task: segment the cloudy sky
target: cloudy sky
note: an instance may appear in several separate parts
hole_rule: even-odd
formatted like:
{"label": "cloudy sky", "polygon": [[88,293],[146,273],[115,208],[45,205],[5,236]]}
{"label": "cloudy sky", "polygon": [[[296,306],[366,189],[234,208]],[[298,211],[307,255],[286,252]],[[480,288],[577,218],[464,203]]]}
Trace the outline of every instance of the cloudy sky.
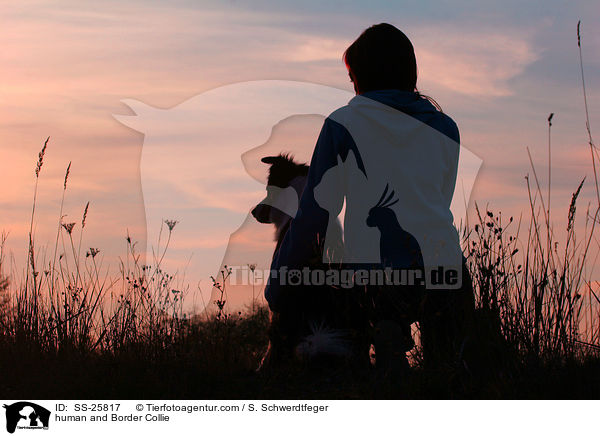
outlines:
{"label": "cloudy sky", "polygon": [[[39,184],[36,234],[40,243],[51,241],[56,227],[65,168],[72,162],[65,207],[66,221],[79,221],[87,200],[91,203],[83,245],[101,248],[108,264],[113,256],[124,254],[126,232],[139,241],[145,238],[145,217],[138,165],[145,136],[119,123],[112,114],[132,115],[131,110],[120,101],[132,98],[157,108],[171,108],[207,90],[236,82],[270,79],[309,81],[352,91],[341,57],[344,50],[368,25],[388,21],[403,30],[414,43],[419,67],[418,89],[435,98],[460,127],[462,144],[482,158],[484,162],[471,199],[509,215],[528,209],[524,176],[530,172],[526,148],[530,148],[542,186],[547,186],[547,115],[555,112],[552,136],[552,199],[558,217],[566,216],[570,195],[584,176],[591,176],[580,76],[576,32],[577,20],[582,19],[583,50],[592,132],[598,124],[600,88],[600,5],[589,1],[518,2],[514,1],[371,2],[313,1],[190,1],[16,2],[2,6],[0,33],[0,134],[2,187],[0,226],[10,233],[7,245],[18,263],[25,255],[37,154],[46,136],[51,136]],[[584,187],[584,202],[592,198],[592,184]]]}

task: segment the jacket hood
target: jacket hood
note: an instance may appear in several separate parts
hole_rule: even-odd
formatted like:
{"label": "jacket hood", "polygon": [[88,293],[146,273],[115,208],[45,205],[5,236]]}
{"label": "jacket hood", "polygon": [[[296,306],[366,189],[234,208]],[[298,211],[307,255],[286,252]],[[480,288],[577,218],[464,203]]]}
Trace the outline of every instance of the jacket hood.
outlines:
{"label": "jacket hood", "polygon": [[359,95],[363,97],[369,98],[392,107],[405,113],[413,115],[414,114],[429,112],[438,112],[431,102],[414,92],[413,92],[391,89],[385,90],[370,91]]}
{"label": "jacket hood", "polygon": [[350,100],[349,106],[359,107],[365,105],[370,106],[368,102],[373,101],[388,106],[407,114],[437,130],[456,142],[460,142],[460,140],[457,126],[451,118],[440,111],[428,100],[417,93],[392,89],[384,90],[370,91],[356,96]]}

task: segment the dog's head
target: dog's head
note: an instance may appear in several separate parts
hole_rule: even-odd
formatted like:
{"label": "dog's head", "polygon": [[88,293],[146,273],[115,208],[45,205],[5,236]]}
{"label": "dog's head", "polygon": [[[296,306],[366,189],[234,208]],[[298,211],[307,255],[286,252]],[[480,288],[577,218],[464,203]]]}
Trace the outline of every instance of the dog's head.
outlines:
{"label": "dog's head", "polygon": [[276,156],[269,156],[261,159],[262,162],[270,165],[267,185],[276,186],[281,188],[285,188],[291,185],[293,180],[299,177],[307,177],[309,168],[306,164],[294,162],[293,155],[283,153]]}
{"label": "dog's head", "polygon": [[262,162],[270,165],[267,186],[267,196],[250,212],[259,223],[274,224],[279,231],[295,214],[294,207],[297,209],[297,203],[305,186],[309,168],[306,164],[298,163],[294,161],[293,157],[287,154],[279,154],[281,155],[265,157],[261,159]]}

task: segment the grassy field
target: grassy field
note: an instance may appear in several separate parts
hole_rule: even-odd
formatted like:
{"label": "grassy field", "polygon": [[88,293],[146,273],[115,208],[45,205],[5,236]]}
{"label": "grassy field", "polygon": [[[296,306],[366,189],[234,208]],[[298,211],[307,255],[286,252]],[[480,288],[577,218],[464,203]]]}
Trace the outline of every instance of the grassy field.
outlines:
{"label": "grassy field", "polygon": [[[59,218],[53,258],[39,263],[49,267],[39,270],[35,240],[30,236],[27,268],[20,283],[3,274],[0,283],[0,395],[6,398],[202,398],[206,399],[237,398],[598,398],[600,394],[600,307],[596,284],[586,273],[590,265],[590,252],[596,249],[595,229],[600,208],[586,210],[583,236],[576,237],[577,202],[583,182],[573,192],[563,241],[555,240],[553,227],[532,165],[535,189],[530,187],[530,215],[527,223],[476,208],[477,223],[462,232],[464,251],[473,280],[476,298],[476,322],[470,335],[478,367],[476,371],[457,361],[455,365],[434,369],[422,367],[419,346],[411,352],[411,371],[399,383],[391,383],[370,367],[356,368],[342,363],[334,367],[294,362],[261,375],[255,371],[267,346],[268,309],[260,306],[251,312],[228,314],[225,299],[217,299],[211,316],[187,316],[183,310],[184,293],[174,288],[174,277],[160,268],[177,223],[166,220],[163,230],[170,235],[151,265],[141,264],[133,241],[127,236],[128,253],[121,262],[119,277],[108,277],[97,264],[98,248],[80,248],[87,215],[87,205],[79,223],[66,223]],[[36,183],[41,173],[47,140],[41,152],[35,169]],[[227,284],[226,271],[214,284],[223,291]],[[69,167],[64,178],[63,201],[68,185]],[[35,221],[35,193],[31,219],[32,229]],[[4,258],[3,249],[0,253],[0,271]]]}
{"label": "grassy field", "polygon": [[251,316],[199,322],[181,322],[175,331],[153,340],[142,336],[124,343],[117,349],[88,350],[62,346],[52,349],[21,332],[8,332],[3,335],[0,353],[1,395],[6,398],[67,399],[96,399],[100,398],[137,399],[363,399],[380,398],[419,399],[443,398],[516,399],[575,399],[598,398],[600,390],[600,358],[589,354],[574,356],[568,359],[542,360],[530,356],[503,358],[501,364],[495,363],[479,374],[470,374],[458,367],[427,370],[416,365],[401,384],[393,385],[379,378],[375,369],[365,368],[359,371],[343,365],[337,367],[311,366],[296,362],[266,374],[258,374],[254,371],[266,346],[267,312],[263,309]]}

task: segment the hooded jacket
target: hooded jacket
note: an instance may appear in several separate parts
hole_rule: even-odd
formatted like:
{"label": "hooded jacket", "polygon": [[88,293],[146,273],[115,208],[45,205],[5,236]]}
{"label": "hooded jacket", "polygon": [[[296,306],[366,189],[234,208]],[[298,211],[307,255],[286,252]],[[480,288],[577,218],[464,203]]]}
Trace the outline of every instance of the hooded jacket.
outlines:
{"label": "hooded jacket", "polygon": [[[324,240],[323,261],[356,265],[381,265],[386,256],[396,259],[406,259],[406,247],[400,243],[403,232],[415,238],[424,260],[426,286],[448,288],[448,283],[439,284],[431,281],[431,271],[438,269],[462,271],[462,255],[450,208],[457,176],[460,142],[458,128],[452,119],[438,110],[426,99],[415,93],[396,90],[380,90],[357,95],[346,105],[335,111],[325,120],[312,157],[306,185],[299,203],[299,208],[279,249],[273,257],[269,281],[265,290],[265,297],[273,311],[282,311],[286,307],[285,288],[281,275],[304,268],[314,254],[315,242]],[[337,244],[328,230],[345,205],[343,250],[332,250]],[[394,267],[409,267],[400,261]]]}

